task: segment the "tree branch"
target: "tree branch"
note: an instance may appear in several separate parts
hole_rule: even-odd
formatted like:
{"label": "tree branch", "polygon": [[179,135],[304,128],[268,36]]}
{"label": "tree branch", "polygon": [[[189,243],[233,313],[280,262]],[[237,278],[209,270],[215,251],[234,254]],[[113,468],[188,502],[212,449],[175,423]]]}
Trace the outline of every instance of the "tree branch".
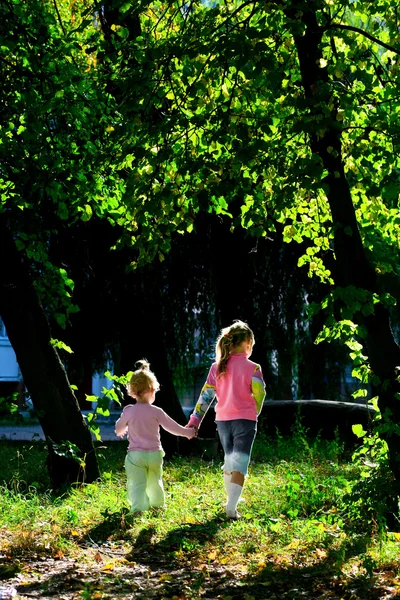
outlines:
{"label": "tree branch", "polygon": [[216,26],[214,30],[210,33],[210,37],[212,37],[217,31],[223,27],[237,15],[241,10],[249,5],[253,4],[254,0],[246,0],[229,15],[223,22]]}
{"label": "tree branch", "polygon": [[379,133],[385,135],[392,138],[393,136],[388,133],[387,131],[377,128],[369,126],[348,126],[342,128],[342,131],[355,130],[360,129],[365,131],[366,133],[373,132]]}
{"label": "tree branch", "polygon": [[357,27],[336,23],[332,23],[323,29],[326,31],[333,29],[340,29],[349,30],[360,34],[367,38],[373,42],[399,55],[400,55],[400,50],[384,42],[373,36],[367,32]]}
{"label": "tree branch", "polygon": [[53,0],[53,3],[57,14],[58,20],[64,35],[66,35],[66,33],[61,17],[57,4],[57,1],[55,0]]}

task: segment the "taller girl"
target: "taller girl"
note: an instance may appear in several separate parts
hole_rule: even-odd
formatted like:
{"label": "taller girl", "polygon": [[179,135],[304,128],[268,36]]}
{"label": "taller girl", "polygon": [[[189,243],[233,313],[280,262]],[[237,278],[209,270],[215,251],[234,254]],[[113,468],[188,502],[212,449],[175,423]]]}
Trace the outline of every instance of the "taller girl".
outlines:
{"label": "taller girl", "polygon": [[227,494],[226,514],[228,518],[236,519],[240,516],[237,511],[237,505],[241,495],[250,460],[251,452],[257,429],[257,419],[262,407],[265,396],[265,385],[260,366],[249,360],[255,340],[253,332],[246,323],[238,320],[221,331],[216,343],[216,361],[212,364],[209,373],[187,427],[193,427],[197,431],[205,414],[216,395],[216,425],[224,453],[224,481]]}

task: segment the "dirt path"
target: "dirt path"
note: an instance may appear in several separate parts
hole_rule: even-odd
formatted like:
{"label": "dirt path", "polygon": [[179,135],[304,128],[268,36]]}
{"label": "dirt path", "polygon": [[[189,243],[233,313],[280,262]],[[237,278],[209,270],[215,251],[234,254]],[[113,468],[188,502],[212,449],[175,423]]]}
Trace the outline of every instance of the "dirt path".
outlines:
{"label": "dirt path", "polygon": [[[0,558],[0,585],[11,586],[17,590],[19,599],[48,600],[52,598],[63,600],[127,599],[154,600],[304,600],[312,599],[343,600],[389,600],[400,597],[400,586],[394,571],[376,573],[371,580],[360,574],[343,576],[322,565],[319,575],[311,574],[307,567],[272,564],[265,564],[264,568],[249,576],[246,565],[227,566],[219,564],[217,560],[208,560],[208,564],[193,564],[184,561],[174,562],[165,560],[160,552],[131,548],[113,542],[81,549],[83,554],[76,558],[66,558],[61,555],[53,557],[40,556],[15,559]],[[14,572],[11,577],[4,577],[8,570]]]}

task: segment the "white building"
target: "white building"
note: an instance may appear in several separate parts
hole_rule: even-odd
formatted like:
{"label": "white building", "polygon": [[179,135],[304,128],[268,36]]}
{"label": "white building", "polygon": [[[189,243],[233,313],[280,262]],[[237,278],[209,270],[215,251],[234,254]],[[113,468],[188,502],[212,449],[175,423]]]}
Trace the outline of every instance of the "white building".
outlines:
{"label": "white building", "polygon": [[17,361],[15,353],[7,336],[4,324],[0,316],[0,382],[16,383],[16,384],[22,381],[22,376]]}

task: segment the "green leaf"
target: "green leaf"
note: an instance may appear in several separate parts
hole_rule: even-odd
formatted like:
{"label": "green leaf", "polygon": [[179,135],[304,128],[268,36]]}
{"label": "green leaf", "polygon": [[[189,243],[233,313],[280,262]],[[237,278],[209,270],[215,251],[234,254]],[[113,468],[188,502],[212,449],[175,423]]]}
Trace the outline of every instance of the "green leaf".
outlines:
{"label": "green leaf", "polygon": [[367,432],[364,430],[361,424],[353,424],[352,426],[352,430],[355,435],[359,438],[361,438],[365,436]]}
{"label": "green leaf", "polygon": [[131,7],[132,6],[130,1],[126,2],[125,2],[120,6],[119,11],[122,13],[124,13],[128,11]]}
{"label": "green leaf", "polygon": [[83,212],[81,216],[81,220],[86,222],[90,220],[93,214],[93,213],[92,209],[90,205],[86,204],[83,210]]}
{"label": "green leaf", "polygon": [[73,353],[73,351],[70,347],[60,340],[59,340],[52,338],[50,341],[51,345],[56,348],[58,349],[62,349],[71,354]]}

